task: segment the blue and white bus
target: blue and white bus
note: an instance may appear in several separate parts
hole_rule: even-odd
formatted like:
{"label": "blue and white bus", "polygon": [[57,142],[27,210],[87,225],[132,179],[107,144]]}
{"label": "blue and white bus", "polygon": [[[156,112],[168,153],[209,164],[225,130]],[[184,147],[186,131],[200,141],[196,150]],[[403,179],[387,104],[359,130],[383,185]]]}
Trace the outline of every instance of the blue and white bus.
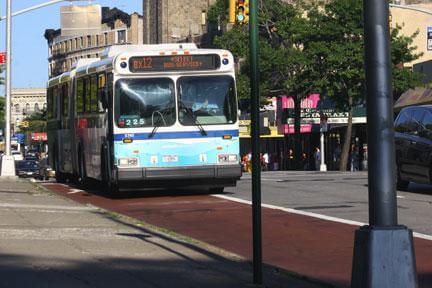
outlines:
{"label": "blue and white bus", "polygon": [[112,46],[105,51],[101,58],[80,60],[71,71],[49,80],[47,96],[48,108],[48,136],[50,159],[56,170],[57,180],[61,182],[73,177],[83,186],[89,178],[102,181],[111,194],[123,188],[177,187],[190,186],[206,187],[212,192],[221,192],[227,186],[234,186],[241,175],[239,147],[238,113],[233,55],[227,50],[199,49],[193,43],[182,44],[136,45]]}

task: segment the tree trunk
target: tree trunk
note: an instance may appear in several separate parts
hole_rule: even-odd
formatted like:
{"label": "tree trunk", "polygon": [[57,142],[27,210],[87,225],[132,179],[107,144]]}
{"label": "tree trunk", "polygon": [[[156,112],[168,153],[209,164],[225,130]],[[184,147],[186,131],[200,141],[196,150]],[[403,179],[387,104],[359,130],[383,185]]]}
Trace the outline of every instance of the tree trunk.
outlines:
{"label": "tree trunk", "polygon": [[348,122],[346,130],[346,132],[342,149],[339,170],[342,171],[346,171],[347,169],[349,155],[351,143],[352,129],[352,125],[353,109],[352,104],[353,100],[351,96],[349,96],[348,99],[349,106],[348,115]]}

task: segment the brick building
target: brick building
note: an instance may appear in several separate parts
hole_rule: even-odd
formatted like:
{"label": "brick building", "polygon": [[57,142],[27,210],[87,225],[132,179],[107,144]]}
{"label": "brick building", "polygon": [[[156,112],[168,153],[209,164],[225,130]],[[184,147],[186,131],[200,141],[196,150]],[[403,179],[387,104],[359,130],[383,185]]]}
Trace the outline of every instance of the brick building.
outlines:
{"label": "brick building", "polygon": [[196,0],[192,1],[188,0],[143,0],[143,40],[145,44],[171,43],[178,42],[193,42],[200,43],[202,35],[207,32],[207,13],[210,6],[214,4],[217,0]]}
{"label": "brick building", "polygon": [[44,35],[48,43],[49,53],[48,57],[50,78],[69,70],[78,59],[85,58],[97,58],[106,47],[117,44],[143,44],[142,20],[142,16],[136,13],[130,15],[116,8],[101,7],[100,5],[89,5],[83,6],[69,5],[60,8],[61,18],[61,28],[56,30],[52,29],[47,29]]}

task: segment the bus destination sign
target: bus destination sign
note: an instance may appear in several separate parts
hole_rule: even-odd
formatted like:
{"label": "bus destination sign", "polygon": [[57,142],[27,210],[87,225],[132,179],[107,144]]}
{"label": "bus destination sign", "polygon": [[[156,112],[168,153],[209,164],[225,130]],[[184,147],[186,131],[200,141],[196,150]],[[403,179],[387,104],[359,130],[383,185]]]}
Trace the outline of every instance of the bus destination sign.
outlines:
{"label": "bus destination sign", "polygon": [[207,70],[217,70],[220,66],[220,59],[219,55],[215,54],[211,54],[207,55],[182,55],[160,56],[149,56],[131,57],[129,61],[130,72],[152,72],[175,71]]}

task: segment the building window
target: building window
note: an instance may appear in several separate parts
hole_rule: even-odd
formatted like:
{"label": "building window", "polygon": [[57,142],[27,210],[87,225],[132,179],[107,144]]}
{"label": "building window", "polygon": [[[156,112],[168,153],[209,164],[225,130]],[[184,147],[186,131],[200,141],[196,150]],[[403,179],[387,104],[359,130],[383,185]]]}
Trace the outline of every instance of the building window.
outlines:
{"label": "building window", "polygon": [[96,46],[99,46],[100,44],[100,38],[99,40],[100,35],[96,35]]}
{"label": "building window", "polygon": [[78,46],[77,45],[78,40],[76,37],[74,40],[74,47],[73,48],[74,50],[77,49]]}
{"label": "building window", "polygon": [[15,104],[15,112],[18,113],[20,112],[20,108],[19,104]]}
{"label": "building window", "polygon": [[116,37],[117,35],[116,43],[123,44],[121,43],[126,43],[126,29],[122,29],[124,30],[117,30],[117,32]]}
{"label": "building window", "polygon": [[43,103],[43,110],[46,110],[47,108],[47,103]]}
{"label": "building window", "polygon": [[34,111],[38,113],[39,111],[40,113],[40,111],[38,103],[35,103],[34,107]]}
{"label": "building window", "polygon": [[88,35],[87,38],[87,47],[91,47],[92,46],[92,42],[91,35]]}
{"label": "building window", "polygon": [[108,34],[106,31],[104,34],[104,45],[108,45]]}
{"label": "building window", "polygon": [[83,37],[80,37],[80,48],[83,48]]}
{"label": "building window", "polygon": [[25,111],[24,109],[23,114],[31,113],[30,112],[30,104],[28,103],[26,103],[25,107]]}

